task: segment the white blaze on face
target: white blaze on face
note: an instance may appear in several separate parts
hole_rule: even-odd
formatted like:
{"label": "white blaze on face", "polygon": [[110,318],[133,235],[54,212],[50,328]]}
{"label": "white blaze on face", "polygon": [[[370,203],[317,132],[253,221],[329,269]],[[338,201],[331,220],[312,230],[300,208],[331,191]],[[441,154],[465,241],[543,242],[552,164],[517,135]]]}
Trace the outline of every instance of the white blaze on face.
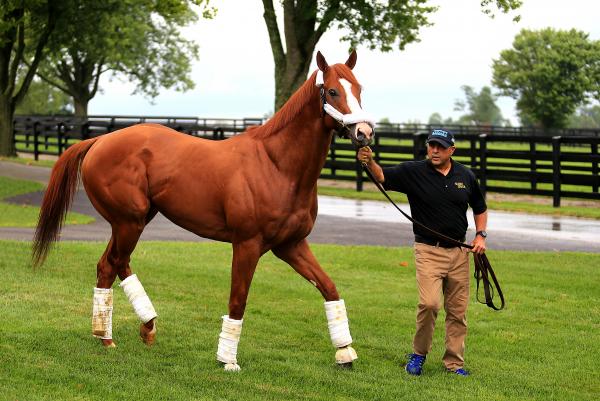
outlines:
{"label": "white blaze on face", "polygon": [[343,87],[346,93],[347,104],[351,114],[357,113],[363,110],[362,109],[357,99],[354,95],[352,91],[352,84],[345,79],[341,78],[339,81]]}

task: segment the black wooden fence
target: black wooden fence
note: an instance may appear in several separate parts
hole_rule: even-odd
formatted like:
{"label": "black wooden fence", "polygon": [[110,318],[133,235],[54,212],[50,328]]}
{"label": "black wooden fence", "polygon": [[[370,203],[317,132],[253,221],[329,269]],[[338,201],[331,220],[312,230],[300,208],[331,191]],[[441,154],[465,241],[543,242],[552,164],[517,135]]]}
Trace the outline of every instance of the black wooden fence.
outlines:
{"label": "black wooden fence", "polygon": [[[549,132],[537,129],[518,127],[445,126],[456,134],[457,148],[454,158],[472,169],[478,177],[484,191],[521,194],[552,196],[554,206],[560,206],[561,197],[600,199],[599,152],[600,130],[564,130]],[[14,128],[14,139],[17,150],[22,153],[33,153],[35,160],[41,155],[57,155],[76,141],[97,136],[138,123],[159,123],[193,136],[216,140],[224,139],[242,132],[250,126],[260,124],[264,121],[258,118],[242,119],[217,119],[186,117],[92,116],[84,120],[71,117],[16,116]],[[407,124],[381,124],[376,127],[375,141],[372,146],[376,161],[383,166],[393,165],[403,161],[424,159],[426,152],[425,139],[434,126]],[[362,190],[365,177],[359,164],[355,158],[355,149],[348,140],[333,139],[328,159],[322,172],[321,178],[356,181],[357,190]]]}

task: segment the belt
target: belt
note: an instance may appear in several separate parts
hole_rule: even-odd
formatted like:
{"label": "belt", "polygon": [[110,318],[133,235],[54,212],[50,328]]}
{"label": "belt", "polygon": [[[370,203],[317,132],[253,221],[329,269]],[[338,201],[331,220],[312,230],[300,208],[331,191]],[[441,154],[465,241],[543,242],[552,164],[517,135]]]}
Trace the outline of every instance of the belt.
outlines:
{"label": "belt", "polygon": [[[419,235],[415,235],[415,242],[424,244],[437,247],[446,248],[452,248],[459,247],[455,244],[451,243],[439,240],[439,239],[430,238]],[[464,242],[466,238],[463,238],[460,242]]]}

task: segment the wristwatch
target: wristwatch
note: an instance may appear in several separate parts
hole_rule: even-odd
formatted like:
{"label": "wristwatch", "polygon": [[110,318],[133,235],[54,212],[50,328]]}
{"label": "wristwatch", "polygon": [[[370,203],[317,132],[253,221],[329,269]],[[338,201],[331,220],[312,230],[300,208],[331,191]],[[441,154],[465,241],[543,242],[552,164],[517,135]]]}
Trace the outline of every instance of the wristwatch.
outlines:
{"label": "wristwatch", "polygon": [[478,231],[476,232],[476,236],[479,235],[483,238],[486,238],[487,236],[487,232],[482,230],[483,231]]}

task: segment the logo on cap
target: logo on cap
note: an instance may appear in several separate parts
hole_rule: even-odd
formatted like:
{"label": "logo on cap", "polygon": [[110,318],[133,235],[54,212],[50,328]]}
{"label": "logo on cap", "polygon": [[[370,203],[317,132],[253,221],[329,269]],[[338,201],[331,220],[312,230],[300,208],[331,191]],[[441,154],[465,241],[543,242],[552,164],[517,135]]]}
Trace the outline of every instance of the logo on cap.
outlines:
{"label": "logo on cap", "polygon": [[453,135],[449,132],[445,130],[440,129],[436,129],[431,132],[431,133],[428,138],[428,142],[433,139],[437,139],[449,145],[453,145],[455,142]]}

